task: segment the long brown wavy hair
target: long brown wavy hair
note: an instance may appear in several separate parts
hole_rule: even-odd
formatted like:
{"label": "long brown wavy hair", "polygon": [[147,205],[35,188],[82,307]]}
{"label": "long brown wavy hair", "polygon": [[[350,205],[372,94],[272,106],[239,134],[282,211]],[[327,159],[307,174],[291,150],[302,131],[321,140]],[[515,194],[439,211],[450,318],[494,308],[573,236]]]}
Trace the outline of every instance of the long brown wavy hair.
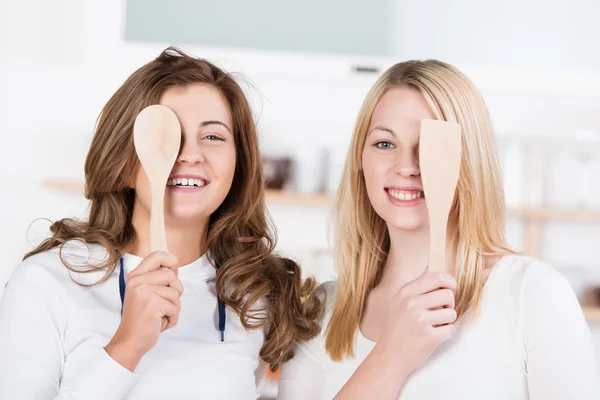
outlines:
{"label": "long brown wavy hair", "polygon": [[[250,106],[242,89],[232,76],[206,60],[191,57],[177,48],[169,47],[156,58],[133,73],[109,100],[102,110],[85,164],[85,197],[90,200],[89,217],[87,221],[68,218],[54,222],[51,227],[51,236],[23,258],[58,247],[62,253],[63,244],[71,240],[100,244],[108,250],[108,258],[102,264],[91,266],[84,272],[107,271],[96,284],[104,282],[112,275],[121,256],[129,250],[137,238],[132,219],[135,191],[129,187],[139,163],[133,144],[133,127],[136,116],[146,106],[158,103],[161,96],[168,88],[196,83],[209,84],[221,91],[228,103],[232,116],[237,161],[232,186],[225,200],[210,217],[207,242],[212,261],[219,266],[216,276],[217,293],[226,305],[238,314],[244,327],[248,329],[265,328],[265,341],[259,355],[274,369],[293,356],[292,346],[295,339],[308,340],[320,330],[316,321],[322,305],[314,294],[316,283],[311,279],[302,281],[300,267],[290,259],[279,257],[273,253],[276,242],[275,230],[265,207],[263,172],[255,125]],[[67,269],[74,270],[64,259],[61,252],[61,258]]]}

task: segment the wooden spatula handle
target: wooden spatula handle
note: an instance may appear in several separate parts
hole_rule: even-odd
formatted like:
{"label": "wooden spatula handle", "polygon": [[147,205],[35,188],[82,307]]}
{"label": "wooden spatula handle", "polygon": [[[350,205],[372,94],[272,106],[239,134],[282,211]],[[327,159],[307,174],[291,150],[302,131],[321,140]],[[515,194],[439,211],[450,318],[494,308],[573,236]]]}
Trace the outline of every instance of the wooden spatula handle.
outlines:
{"label": "wooden spatula handle", "polygon": [[431,272],[442,272],[446,270],[446,241],[447,219],[441,218],[433,219],[439,222],[430,225],[430,248],[428,270]]}

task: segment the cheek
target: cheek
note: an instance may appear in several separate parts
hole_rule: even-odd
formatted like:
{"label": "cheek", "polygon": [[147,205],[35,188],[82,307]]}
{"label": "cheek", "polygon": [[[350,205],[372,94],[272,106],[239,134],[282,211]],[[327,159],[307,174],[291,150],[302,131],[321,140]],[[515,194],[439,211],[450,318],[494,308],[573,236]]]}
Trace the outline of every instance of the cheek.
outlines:
{"label": "cheek", "polygon": [[236,154],[234,148],[225,148],[220,151],[214,155],[212,165],[214,174],[218,177],[222,184],[226,186],[230,186],[235,172],[236,162]]}
{"label": "cheek", "polygon": [[149,182],[145,173],[143,169],[139,168],[135,178],[135,191],[138,198],[141,204],[146,205],[150,208],[151,202],[151,190]]}
{"label": "cheek", "polygon": [[363,163],[363,172],[366,186],[370,194],[374,194],[380,191],[383,191],[386,177],[389,168],[385,159],[379,155],[374,154],[367,152],[365,152],[362,159]]}

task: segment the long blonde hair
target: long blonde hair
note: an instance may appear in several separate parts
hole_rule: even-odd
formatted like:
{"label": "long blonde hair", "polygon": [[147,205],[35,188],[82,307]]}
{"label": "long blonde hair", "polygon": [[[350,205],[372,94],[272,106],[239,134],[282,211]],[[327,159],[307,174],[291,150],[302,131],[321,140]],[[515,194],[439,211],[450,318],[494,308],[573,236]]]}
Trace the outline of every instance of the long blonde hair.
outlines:
{"label": "long blonde hair", "polygon": [[363,103],[356,122],[341,184],[337,193],[334,218],[335,234],[334,250],[339,275],[336,296],[326,334],[326,349],[334,361],[353,355],[355,335],[363,314],[366,301],[371,290],[378,284],[390,247],[390,238],[385,222],[375,211],[369,201],[361,168],[361,157],[372,115],[377,104],[389,89],[403,85],[420,91],[437,119],[461,123],[463,153],[457,189],[457,200],[451,211],[450,218],[458,229],[456,264],[457,291],[455,308],[460,319],[468,309],[477,307],[484,283],[482,276],[485,257],[498,257],[513,253],[504,237],[505,209],[502,182],[489,114],[480,93],[467,77],[451,65],[435,60],[400,62],[387,70],[372,87]]}
{"label": "long blonde hair", "polygon": [[[196,83],[211,85],[219,90],[227,100],[233,119],[233,130],[236,149],[236,168],[231,188],[225,200],[211,216],[207,240],[209,253],[220,267],[216,275],[216,289],[223,302],[238,314],[244,327],[250,329],[265,327],[265,341],[259,355],[274,368],[292,357],[294,339],[307,340],[318,332],[317,318],[320,312],[320,302],[313,294],[316,285],[313,279],[302,281],[300,267],[293,261],[273,254],[276,243],[275,231],[265,207],[264,181],[256,129],[250,106],[241,87],[231,75],[205,60],[189,56],[177,48],[167,48],[156,58],[133,73],[109,100],[102,110],[85,164],[85,195],[90,200],[89,217],[84,221],[68,218],[54,222],[51,228],[52,236],[26,255],[25,258],[55,248],[62,249],[67,241],[74,240],[103,245],[108,251],[108,259],[100,265],[90,265],[85,272],[105,271],[100,283],[106,281],[112,274],[120,257],[131,248],[136,239],[132,219],[135,191],[128,186],[139,162],[133,145],[133,127],[136,116],[145,106],[158,103],[161,96],[168,88]],[[253,312],[260,299],[264,301],[264,312]],[[61,256],[66,268],[74,270]]]}

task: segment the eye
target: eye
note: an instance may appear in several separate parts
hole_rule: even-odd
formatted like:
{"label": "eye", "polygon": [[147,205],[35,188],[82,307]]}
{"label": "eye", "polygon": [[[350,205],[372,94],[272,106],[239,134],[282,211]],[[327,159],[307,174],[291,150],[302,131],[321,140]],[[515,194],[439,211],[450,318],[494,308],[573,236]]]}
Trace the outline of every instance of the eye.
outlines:
{"label": "eye", "polygon": [[214,134],[209,134],[203,137],[205,138],[202,139],[206,139],[212,141],[224,141],[224,139]]}
{"label": "eye", "polygon": [[380,149],[391,149],[395,147],[391,142],[384,140],[380,141],[378,141],[378,142],[374,144],[374,146]]}

